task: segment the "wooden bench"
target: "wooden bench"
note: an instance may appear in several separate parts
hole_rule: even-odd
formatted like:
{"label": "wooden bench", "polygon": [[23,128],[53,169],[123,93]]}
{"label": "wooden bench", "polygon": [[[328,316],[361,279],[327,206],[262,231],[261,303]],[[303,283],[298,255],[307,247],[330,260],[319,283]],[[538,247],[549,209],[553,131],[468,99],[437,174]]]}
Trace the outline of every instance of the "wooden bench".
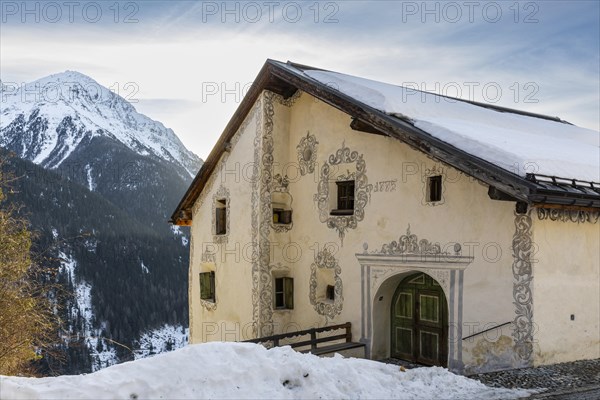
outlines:
{"label": "wooden bench", "polygon": [[[246,342],[264,344],[271,342],[273,347],[288,345],[295,350],[305,353],[311,353],[315,355],[320,355],[358,348],[364,348],[366,344],[352,341],[351,322],[341,324],[292,332],[254,339],[244,341]],[[328,332],[334,332],[339,330],[345,330],[343,334],[332,335],[319,337],[318,334]],[[299,338],[299,341],[286,343],[281,344],[281,340]],[[318,345],[332,342],[339,342],[322,346]],[[302,336],[309,336],[309,339],[302,340]],[[300,349],[304,347],[310,347],[305,349]]]}

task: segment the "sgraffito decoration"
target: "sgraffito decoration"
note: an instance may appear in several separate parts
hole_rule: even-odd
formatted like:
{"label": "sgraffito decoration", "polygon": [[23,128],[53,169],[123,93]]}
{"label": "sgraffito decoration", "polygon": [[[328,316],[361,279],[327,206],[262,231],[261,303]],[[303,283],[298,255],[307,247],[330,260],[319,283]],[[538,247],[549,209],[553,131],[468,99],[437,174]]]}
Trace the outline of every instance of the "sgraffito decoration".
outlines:
{"label": "sgraffito decoration", "polygon": [[273,172],[274,156],[273,158],[274,142],[273,137],[275,108],[274,101],[290,108],[300,96],[299,90],[295,95],[288,99],[269,91],[264,91],[260,101],[262,112],[256,123],[256,133],[254,141],[254,163],[260,167],[255,169],[255,174],[252,180],[251,211],[251,236],[258,254],[252,257],[252,293],[253,315],[253,336],[258,337],[273,335],[274,328],[273,321],[273,310],[272,267],[270,261],[270,234],[272,227],[272,193],[275,187],[282,189],[284,185],[284,178],[276,180]]}
{"label": "sgraffito decoration", "polygon": [[595,211],[573,210],[551,208],[553,209],[543,208],[537,208],[537,215],[539,220],[546,220],[579,223],[589,223],[594,224],[598,222],[600,218],[600,211]]}
{"label": "sgraffito decoration", "polygon": [[[259,327],[260,319],[259,305],[260,277],[259,272],[260,266],[258,254],[253,254],[251,259],[252,263],[251,271],[252,281],[252,334],[254,338],[261,336]],[[259,251],[256,245],[259,241],[259,187],[260,189],[259,179],[261,172],[259,168],[253,168],[254,174],[252,178],[251,205],[251,239],[257,252]],[[255,135],[253,147],[254,151],[253,159],[254,165],[260,165],[260,160],[262,137],[262,117],[260,114],[256,119]],[[262,109],[264,101],[262,95],[257,101],[257,105],[258,109]]]}
{"label": "sgraffito decoration", "polygon": [[377,288],[382,279],[386,279],[389,275],[397,272],[399,267],[404,267],[408,270],[415,270],[422,271],[433,277],[444,290],[448,297],[450,289],[449,287],[450,269],[436,269],[435,264],[442,262],[464,262],[469,263],[473,261],[473,256],[462,256],[462,246],[457,242],[451,247],[452,252],[442,250],[441,245],[437,242],[432,242],[426,239],[421,239],[410,231],[412,230],[409,223],[406,232],[397,239],[382,245],[380,249],[369,251],[367,242],[363,244],[364,254],[357,254],[359,260],[364,257],[370,258],[373,263],[373,257],[380,257],[378,264],[387,264],[391,266],[372,267],[372,291]]}
{"label": "sgraffito decoration", "polygon": [[201,299],[200,300],[201,306],[207,310],[210,311],[215,311],[217,308],[217,301],[213,302]]}
{"label": "sgraffito decoration", "polygon": [[[213,206],[211,211],[212,219],[212,227],[213,241],[216,243],[227,243],[228,241],[230,230],[230,194],[229,189],[223,186],[220,186],[213,196]],[[226,225],[225,234],[217,235],[216,230],[216,205],[218,200],[225,200],[226,216]]]}
{"label": "sgraffito decoration", "polygon": [[[287,175],[283,176],[280,174],[276,174],[273,178],[273,186],[272,191],[274,195],[276,194],[287,197],[288,201],[287,202],[290,209],[292,209],[293,201],[293,196],[289,192],[289,179]],[[283,224],[279,223],[275,224],[271,218],[271,227],[275,232],[279,233],[286,232],[292,229],[293,225],[293,220],[292,222]]]}
{"label": "sgraffito decoration", "polygon": [[[198,198],[192,208],[192,215],[197,215],[205,202],[208,196],[207,194],[211,192],[215,182],[217,179],[221,179],[221,173],[212,173],[208,180],[203,191]],[[260,109],[261,102],[258,101],[241,125],[230,141],[232,149],[237,144],[242,134],[246,129],[252,120],[257,116]],[[216,303],[207,302],[201,299],[201,306],[213,312],[216,308]],[[222,157],[219,168],[222,171],[229,157],[229,153],[227,151]],[[190,329],[193,329],[194,324],[193,319],[194,313],[190,312]],[[193,276],[191,267],[188,276],[188,282],[192,282]],[[189,298],[192,298],[192,284],[189,285],[188,294]],[[212,226],[215,227],[214,214],[214,210],[212,208],[208,211],[213,214]],[[192,253],[193,251],[193,245],[194,235],[192,235],[191,241]],[[205,255],[202,253],[202,262],[206,262],[204,260]],[[193,252],[190,259],[195,260]],[[257,118],[257,125],[259,125],[260,118]],[[229,232],[229,227],[227,227],[227,232]]]}
{"label": "sgraffito decoration", "polygon": [[[329,156],[328,161],[324,163],[321,169],[317,192],[314,197],[319,210],[319,218],[322,223],[326,223],[327,227],[336,230],[342,244],[347,230],[356,228],[358,223],[364,219],[366,205],[368,204],[373,186],[368,183],[368,179],[366,173],[366,163],[363,158],[363,154],[360,154],[356,151],[352,151],[343,143],[340,149]],[[336,180],[355,179],[354,212],[350,215],[331,215],[330,202],[329,196],[334,194],[330,194],[329,186],[331,179]],[[355,164],[355,172],[348,171],[348,175],[341,175],[337,177],[331,177],[332,166],[337,166],[343,164]]]}
{"label": "sgraffito decoration", "polygon": [[283,105],[287,107],[291,107],[299,100],[302,95],[303,91],[297,90],[293,95],[288,98],[283,98],[282,96],[274,94],[275,98],[279,104]]}
{"label": "sgraffito decoration", "polygon": [[201,262],[204,263],[216,263],[216,255],[214,252],[204,251],[203,250],[201,257]]}
{"label": "sgraffito decoration", "polygon": [[296,148],[297,150],[297,157],[301,176],[314,173],[317,156],[318,141],[316,139],[315,135],[311,135],[307,130],[307,135],[301,139],[299,143]]}
{"label": "sgraffito decoration", "polygon": [[[378,254],[391,255],[434,255],[449,254],[446,252],[442,252],[441,247],[439,243],[433,243],[426,239],[418,239],[417,235],[411,233],[409,224],[405,235],[401,235],[398,241],[393,241],[382,246],[381,250],[377,252]],[[456,252],[460,252],[460,245],[457,246]]]}
{"label": "sgraffito decoration", "polygon": [[[310,289],[309,294],[309,299],[314,308],[317,313],[326,317],[326,319],[332,320],[341,313],[343,306],[343,285],[341,277],[341,268],[338,261],[326,247],[315,255],[315,261],[311,265],[311,272],[309,284]],[[334,279],[334,297],[333,301],[329,301],[319,298],[316,290],[319,286],[318,277],[318,269],[329,269],[333,271]]]}
{"label": "sgraffito decoration", "polygon": [[533,350],[533,298],[531,285],[533,277],[531,258],[533,249],[532,238],[532,221],[530,213],[524,214],[519,214],[515,213],[515,232],[513,236],[512,246],[513,256],[513,295],[516,315],[513,322],[514,330],[512,335],[514,339],[516,352],[521,359],[525,361],[531,362]]}

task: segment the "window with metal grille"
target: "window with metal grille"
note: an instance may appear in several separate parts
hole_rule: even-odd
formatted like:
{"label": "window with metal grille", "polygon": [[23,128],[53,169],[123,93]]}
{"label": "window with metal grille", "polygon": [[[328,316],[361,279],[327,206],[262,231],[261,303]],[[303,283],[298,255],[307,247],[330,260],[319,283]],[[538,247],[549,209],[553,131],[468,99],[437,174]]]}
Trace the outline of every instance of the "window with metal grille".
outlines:
{"label": "window with metal grille", "polygon": [[275,278],[275,289],[274,293],[275,309],[293,309],[293,278],[287,277],[281,277],[279,278]]}
{"label": "window with metal grille", "polygon": [[213,270],[209,272],[204,272],[199,274],[200,282],[200,299],[208,301],[215,302],[215,274]]}

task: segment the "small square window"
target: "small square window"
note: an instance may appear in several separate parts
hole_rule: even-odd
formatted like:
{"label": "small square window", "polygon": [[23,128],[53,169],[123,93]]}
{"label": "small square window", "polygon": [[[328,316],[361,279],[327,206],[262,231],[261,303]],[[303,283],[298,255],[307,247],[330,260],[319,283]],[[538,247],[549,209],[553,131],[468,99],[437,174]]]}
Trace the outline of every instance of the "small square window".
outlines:
{"label": "small square window", "polygon": [[331,212],[332,215],[352,215],[354,212],[355,180],[350,180],[348,181],[340,181],[336,182],[337,188],[337,209]]}
{"label": "small square window", "polygon": [[442,176],[440,175],[428,177],[427,186],[427,202],[434,202],[441,201],[442,195]]}
{"label": "small square window", "polygon": [[226,199],[221,199],[216,201],[215,217],[216,215],[215,222],[215,235],[227,235],[227,208]]}
{"label": "small square window", "polygon": [[293,278],[287,277],[282,277],[280,278],[275,278],[275,289],[274,293],[275,309],[293,309]]}
{"label": "small square window", "polygon": [[326,292],[326,299],[331,300],[335,300],[335,287],[332,285],[327,285]]}
{"label": "small square window", "polygon": [[273,208],[273,223],[278,224],[284,224],[288,225],[292,223],[292,210],[287,210],[279,208]]}
{"label": "small square window", "polygon": [[200,299],[208,301],[215,302],[215,274],[213,270],[209,272],[204,272],[199,274],[200,280]]}

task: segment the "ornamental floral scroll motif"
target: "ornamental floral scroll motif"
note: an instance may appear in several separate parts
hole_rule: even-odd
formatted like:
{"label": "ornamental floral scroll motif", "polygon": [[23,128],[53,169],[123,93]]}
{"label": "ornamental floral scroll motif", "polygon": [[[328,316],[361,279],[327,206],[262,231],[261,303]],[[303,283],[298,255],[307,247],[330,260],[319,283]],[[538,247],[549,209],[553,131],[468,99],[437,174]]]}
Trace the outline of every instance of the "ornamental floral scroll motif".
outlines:
{"label": "ornamental floral scroll motif", "polygon": [[[311,274],[309,284],[310,288],[309,299],[315,310],[318,314],[322,315],[331,320],[341,313],[343,306],[343,285],[341,277],[341,268],[338,261],[328,249],[324,247],[316,256],[314,261],[311,266]],[[332,270],[334,279],[334,297],[333,301],[328,301],[321,298],[317,293],[317,289],[321,286],[318,277],[320,269]]]}
{"label": "ornamental floral scroll motif", "polygon": [[533,299],[531,285],[533,277],[531,257],[533,249],[532,234],[532,220],[529,214],[515,214],[515,232],[513,236],[512,246],[513,254],[513,295],[516,315],[513,323],[514,325],[513,337],[515,341],[515,348],[516,352],[522,360],[531,361],[533,350]]}
{"label": "ornamental floral scroll motif", "polygon": [[214,311],[217,309],[217,305],[216,301],[214,302],[203,300],[201,298],[200,302],[202,307],[209,311]]}
{"label": "ornamental floral scroll motif", "polygon": [[[278,205],[285,207],[286,211],[292,212],[293,198],[289,191],[289,179],[287,175],[283,176],[280,174],[276,174],[273,178],[272,197],[272,204],[275,209],[276,204],[275,202],[276,198],[284,203]],[[286,232],[292,229],[293,225],[293,220],[285,223],[277,223],[273,220],[271,220],[271,228],[278,233]]]}
{"label": "ornamental floral scroll motif", "polygon": [[[341,148],[329,156],[328,161],[324,163],[321,169],[317,192],[314,197],[319,210],[319,218],[322,223],[326,223],[327,227],[337,231],[342,244],[346,231],[350,229],[355,229],[358,223],[364,219],[365,212],[365,208],[370,199],[370,194],[373,188],[372,184],[368,184],[368,179],[366,173],[366,163],[362,155],[356,151],[352,151],[343,143]],[[343,180],[348,178],[353,179],[355,188],[354,199],[354,209],[352,215],[331,215],[330,202],[330,193],[330,182],[333,180]],[[336,177],[330,176],[333,172],[331,166],[342,166],[344,164],[354,164],[355,171]]]}
{"label": "ornamental floral scroll motif", "polygon": [[315,166],[317,157],[317,152],[318,142],[315,136],[310,134],[308,131],[306,136],[302,138],[297,146],[297,157],[301,176],[309,174],[314,173]]}
{"label": "ornamental floral scroll motif", "polygon": [[[432,243],[426,239],[418,239],[417,235],[411,233],[409,224],[405,235],[400,236],[399,241],[393,241],[382,246],[381,250],[376,252],[377,254],[392,255],[438,255],[447,254],[447,252],[442,252],[441,247],[439,243]],[[454,249],[457,256],[461,250],[460,245],[456,244]]]}
{"label": "ornamental floral scroll motif", "polygon": [[204,263],[216,263],[216,254],[213,252],[207,251],[203,251],[201,255],[201,262]]}

